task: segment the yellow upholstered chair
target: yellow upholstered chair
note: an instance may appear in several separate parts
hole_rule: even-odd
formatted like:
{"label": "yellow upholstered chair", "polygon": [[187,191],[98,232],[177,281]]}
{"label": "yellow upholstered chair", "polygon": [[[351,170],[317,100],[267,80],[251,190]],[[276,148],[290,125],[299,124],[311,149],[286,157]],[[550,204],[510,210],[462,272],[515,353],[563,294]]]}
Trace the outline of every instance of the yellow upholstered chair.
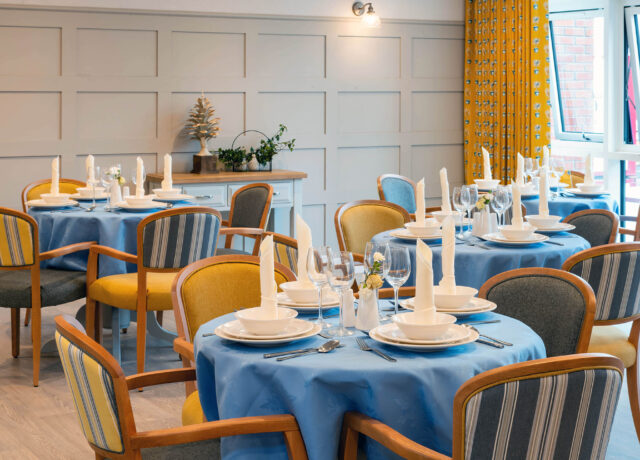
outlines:
{"label": "yellow upholstered chair", "polygon": [[[631,410],[638,439],[640,439],[640,277],[640,241],[629,243],[614,243],[584,250],[568,258],[564,263],[562,268],[583,278],[590,284],[595,292],[596,300],[595,320],[587,352],[606,353],[616,356],[622,360],[627,371],[627,380]],[[629,337],[615,325],[632,321],[631,331]]]}
{"label": "yellow upholstered chair", "polygon": [[78,243],[51,250],[43,253],[39,253],[39,240],[37,223],[30,215],[7,208],[0,208],[0,307],[11,308],[12,354],[16,359],[19,355],[20,333],[20,309],[25,308],[34,312],[31,328],[31,334],[33,346],[33,386],[39,386],[39,368],[41,348],[41,307],[60,305],[84,298],[86,294],[86,272],[40,268],[40,262],[75,252],[88,250],[94,242]]}
{"label": "yellow upholstered chair", "polygon": [[[27,212],[27,201],[40,198],[43,193],[49,193],[51,186],[51,179],[44,179],[29,184],[24,188],[21,195],[22,201],[23,211]],[[59,181],[59,189],[60,193],[64,193],[75,194],[78,188],[87,186],[84,182],[72,179],[60,178]]]}
{"label": "yellow upholstered chair", "polygon": [[[93,246],[90,252],[87,275],[87,330],[90,336],[100,341],[101,330],[99,302],[115,307],[136,311],[137,331],[137,368],[140,373],[144,371],[146,344],[146,325],[148,312],[168,310],[172,309],[171,287],[177,272],[190,263],[212,256],[215,252],[221,219],[219,211],[206,207],[184,207],[157,212],[147,217],[137,225],[137,256],[100,245]],[[98,261],[99,255],[112,257],[137,265],[137,273],[117,274],[98,278]]]}
{"label": "yellow upholstered chair", "polygon": [[335,225],[339,246],[342,251],[348,251],[360,255],[364,254],[366,243],[370,241],[373,236],[379,233],[404,226],[404,224],[410,221],[410,215],[404,208],[391,202],[375,200],[363,200],[346,203],[337,209],[335,216]]}
{"label": "yellow upholstered chair", "polygon": [[68,385],[71,391],[84,435],[90,446],[95,452],[95,459],[205,459],[220,458],[218,437],[271,432],[282,432],[291,458],[303,460],[307,458],[304,444],[295,417],[289,414],[238,418],[197,424],[191,426],[138,432],[128,392],[139,387],[195,380],[195,369],[173,369],[137,374],[126,377],[115,359],[102,347],[85,334],[81,325],[72,318],[57,316],[56,321],[56,342]]}
{"label": "yellow upholstered chair", "polygon": [[[181,356],[185,367],[193,367],[194,361],[193,338],[201,325],[217,317],[230,313],[239,308],[254,307],[260,305],[260,294],[259,257],[244,255],[224,255],[201,260],[184,268],[175,279],[172,290],[173,308],[177,327],[178,337],[174,342],[174,348]],[[183,420],[198,420],[203,417],[194,384],[187,384],[187,401],[193,399],[188,411],[183,412]],[[296,279],[292,271],[276,261],[274,277],[277,285]]]}
{"label": "yellow upholstered chair", "polygon": [[570,170],[566,170],[559,180],[560,182],[568,185],[574,189],[578,183],[584,182],[584,173],[578,171]]}

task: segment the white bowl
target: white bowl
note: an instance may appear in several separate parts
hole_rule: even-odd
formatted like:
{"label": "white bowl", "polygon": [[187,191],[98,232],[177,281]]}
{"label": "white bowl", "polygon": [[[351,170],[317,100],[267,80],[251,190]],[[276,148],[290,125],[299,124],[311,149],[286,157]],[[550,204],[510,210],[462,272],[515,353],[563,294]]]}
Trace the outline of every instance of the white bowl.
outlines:
{"label": "white bowl", "polygon": [[289,308],[280,307],[276,307],[277,315],[274,317],[270,316],[268,311],[260,307],[254,307],[235,311],[235,316],[249,333],[257,335],[270,335],[277,334],[285,330],[289,324],[297,315],[297,311]]}
{"label": "white bowl", "polygon": [[441,286],[434,286],[434,298],[436,306],[449,309],[462,307],[468,304],[471,300],[478,292],[478,290],[474,288],[465,286],[456,286],[455,293],[451,294],[446,293],[444,288]]}
{"label": "white bowl", "polygon": [[454,218],[455,224],[458,225],[462,223],[463,215],[463,213],[459,211],[453,211],[449,212],[441,211],[435,211],[431,214],[441,223],[443,223],[447,216],[453,216]]}
{"label": "white bowl", "polygon": [[139,198],[135,196],[127,196],[125,197],[125,201],[131,206],[138,206],[147,204],[151,204],[153,200],[153,195],[146,195],[140,198]]}
{"label": "white bowl", "polygon": [[515,227],[512,225],[507,225],[500,227],[500,231],[505,238],[509,240],[523,240],[528,238],[534,232],[536,228],[529,224],[525,223],[522,227]]}
{"label": "white bowl", "polygon": [[538,228],[547,228],[555,226],[560,220],[563,216],[550,216],[530,215],[526,215],[525,218],[529,223]]}
{"label": "white bowl", "polygon": [[398,327],[408,338],[416,340],[432,340],[443,336],[448,330],[451,325],[457,321],[455,316],[443,313],[435,313],[435,322],[431,324],[426,324],[423,312],[408,312],[395,315],[391,318]]}
{"label": "white bowl", "polygon": [[[291,281],[280,284],[279,286],[292,301],[300,303],[311,303],[318,302],[318,291],[314,284],[303,284],[298,281]],[[323,298],[323,304],[324,302],[324,296]]]}
{"label": "white bowl", "polygon": [[177,197],[180,193],[182,189],[178,189],[164,190],[160,188],[156,189],[153,189],[153,193],[159,198],[173,198]]}
{"label": "white bowl", "polygon": [[60,193],[56,195],[54,195],[50,193],[44,193],[40,195],[42,200],[43,199],[45,203],[50,204],[58,204],[67,203],[69,200],[70,193]]}
{"label": "white bowl", "polygon": [[93,188],[89,187],[80,187],[76,189],[80,197],[90,198],[93,196],[92,191],[95,190],[95,196],[101,196],[105,191],[105,187],[97,187]]}
{"label": "white bowl", "polygon": [[602,188],[602,184],[596,184],[598,183],[591,184],[577,183],[576,185],[579,190],[584,193],[594,193],[600,191]]}
{"label": "white bowl", "polygon": [[491,190],[498,186],[500,184],[500,180],[498,179],[490,179],[492,180],[484,179],[475,179],[474,181],[477,185],[479,189],[487,190]]}
{"label": "white bowl", "polygon": [[431,236],[436,235],[442,224],[436,219],[432,218],[425,220],[424,226],[420,226],[417,222],[409,222],[405,224],[405,228],[412,234],[420,237]]}

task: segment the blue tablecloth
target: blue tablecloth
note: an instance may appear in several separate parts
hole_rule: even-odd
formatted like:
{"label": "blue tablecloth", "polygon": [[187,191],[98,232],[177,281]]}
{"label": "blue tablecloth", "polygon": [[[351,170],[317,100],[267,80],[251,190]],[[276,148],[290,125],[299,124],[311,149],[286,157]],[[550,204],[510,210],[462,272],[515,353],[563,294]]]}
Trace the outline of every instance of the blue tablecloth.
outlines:
{"label": "blue tablecloth", "polygon": [[[492,249],[488,250],[478,247],[460,243],[456,244],[455,255],[455,267],[456,281],[458,285],[469,286],[479,289],[485,281],[495,275],[512,269],[526,267],[546,267],[559,269],[564,261],[573,254],[590,247],[588,242],[577,235],[566,233],[560,233],[554,235],[551,239],[563,244],[563,246],[547,243],[539,243],[528,247],[516,246],[504,246],[489,242],[482,243]],[[415,285],[415,242],[391,237],[387,231],[374,236],[372,240],[377,243],[388,243],[409,247],[412,264],[412,269],[410,277],[405,285],[410,286]],[[441,241],[431,244],[433,255],[434,282],[438,283],[442,276],[441,252],[442,248]],[[474,241],[482,241],[474,237]]]}
{"label": "blue tablecloth", "polygon": [[[619,213],[619,207],[617,201],[610,196],[605,196],[597,198],[584,198],[572,196],[561,196],[549,201],[549,210],[551,215],[561,216],[562,219],[575,212],[588,209],[604,209],[609,210],[617,214]],[[526,198],[521,201],[526,206],[527,214],[534,215],[538,214],[539,198],[527,199]]]}
{"label": "blue tablecloth", "polygon": [[[327,340],[318,336],[299,342],[273,348],[253,348],[233,343],[214,336],[203,337],[203,333],[212,332],[216,326],[232,319],[232,315],[226,315],[204,324],[195,337],[197,380],[200,399],[207,419],[213,420],[237,417],[291,413],[297,418],[310,460],[333,459],[337,457],[343,414],[348,411],[358,411],[382,421],[417,442],[449,455],[452,448],[452,411],[455,392],[468,379],[484,371],[508,364],[545,357],[545,348],[540,338],[528,327],[515,319],[490,313],[473,317],[479,319],[500,317],[503,322],[476,326],[480,331],[512,342],[515,346],[499,349],[475,343],[433,353],[414,353],[376,344],[399,361],[393,363],[358,348],[354,336],[340,339],[346,347],[337,349],[329,355],[312,355],[280,362],[262,357],[265,352],[287,350],[319,345]],[[286,451],[281,434],[265,434],[254,436],[228,437],[222,439],[222,451],[224,459],[286,459]],[[367,443],[367,455],[370,460],[395,457],[375,443]]]}

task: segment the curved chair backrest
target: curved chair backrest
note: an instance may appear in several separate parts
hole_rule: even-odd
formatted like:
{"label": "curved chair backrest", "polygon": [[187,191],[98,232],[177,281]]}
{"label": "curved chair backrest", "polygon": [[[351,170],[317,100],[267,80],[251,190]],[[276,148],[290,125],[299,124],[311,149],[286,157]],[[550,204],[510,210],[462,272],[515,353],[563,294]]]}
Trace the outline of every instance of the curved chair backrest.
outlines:
{"label": "curved chair backrest", "polygon": [[565,271],[547,268],[521,268],[499,274],[486,281],[481,288],[479,296],[497,304],[496,312],[518,319],[527,325],[543,339],[548,357],[586,352],[588,346],[594,319],[595,305],[595,297],[592,289],[583,279]]}
{"label": "curved chair backrest", "polygon": [[242,187],[233,193],[229,214],[229,227],[244,227],[265,229],[270,210],[273,193],[273,188],[270,184],[264,183],[253,183]]}
{"label": "curved chair backrest", "polygon": [[275,262],[282,264],[297,275],[298,273],[297,267],[298,249],[298,245],[297,240],[288,236],[272,232],[265,232],[264,237],[271,235],[273,237]]}
{"label": "curved chair backrest", "polygon": [[[172,290],[174,312],[178,331],[178,336],[192,342],[199,327],[207,321],[231,312],[239,308],[260,306],[260,260],[258,256],[240,255],[224,255],[201,260],[184,268],[175,279]],[[275,262],[275,280],[277,285],[297,278],[287,267]]]}
{"label": "curved chair backrest", "polygon": [[617,323],[631,321],[640,318],[640,241],[630,243],[614,243],[584,250],[570,257],[564,262],[563,269],[581,277],[591,285],[595,293],[596,301],[595,322]]}
{"label": "curved chair backrest", "polygon": [[378,187],[378,192],[380,200],[387,201],[398,205],[402,207],[409,213],[415,213],[416,209],[415,194],[415,183],[410,179],[401,175],[391,174],[385,174],[378,177],[377,181]]}
{"label": "curved chair backrest", "polygon": [[[43,193],[49,193],[51,186],[51,179],[44,179],[29,184],[24,188],[21,195],[22,199],[23,212],[27,212],[27,201],[40,198]],[[87,186],[84,182],[72,179],[60,178],[59,181],[59,191],[62,193],[66,193],[75,194],[78,188]]]}
{"label": "curved chair backrest", "polygon": [[376,234],[396,228],[400,228],[410,221],[409,214],[403,207],[387,201],[369,200],[362,200],[347,203],[338,208],[335,215],[335,225],[339,246],[341,250],[360,254],[364,254],[366,244]]}
{"label": "curved chair backrest", "polygon": [[36,221],[29,215],[12,209],[0,207],[0,267],[27,267],[32,266],[36,262],[39,251],[38,244],[38,230]]}
{"label": "curved chair backrest", "polygon": [[454,398],[453,459],[565,459],[572,458],[604,460],[614,416],[620,393],[624,368],[619,358],[602,354],[583,354],[519,363],[494,369],[480,374],[464,383]]}
{"label": "curved chair backrest", "polygon": [[194,207],[178,208],[157,212],[142,220],[138,225],[137,232],[138,236],[137,247],[139,269],[154,270],[176,270],[184,267],[198,260],[213,256],[217,245],[217,240],[221,222],[221,215],[219,211],[208,207]]}
{"label": "curved chair backrest", "polygon": [[571,224],[576,227],[572,232],[584,238],[594,247],[615,242],[619,223],[617,215],[610,211],[601,209],[588,209],[573,213],[566,217],[563,222]]}

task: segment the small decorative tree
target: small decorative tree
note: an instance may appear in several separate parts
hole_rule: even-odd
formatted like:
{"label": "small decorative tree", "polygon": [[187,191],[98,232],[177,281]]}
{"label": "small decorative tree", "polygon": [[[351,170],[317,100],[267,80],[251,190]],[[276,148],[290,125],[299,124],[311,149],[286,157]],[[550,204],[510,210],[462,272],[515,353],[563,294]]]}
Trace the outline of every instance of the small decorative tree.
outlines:
{"label": "small decorative tree", "polygon": [[197,156],[212,156],[207,147],[207,140],[216,137],[219,131],[218,123],[219,119],[213,117],[215,111],[209,99],[202,94],[198,99],[190,113],[186,126],[188,133],[191,137],[200,141],[201,149]]}

